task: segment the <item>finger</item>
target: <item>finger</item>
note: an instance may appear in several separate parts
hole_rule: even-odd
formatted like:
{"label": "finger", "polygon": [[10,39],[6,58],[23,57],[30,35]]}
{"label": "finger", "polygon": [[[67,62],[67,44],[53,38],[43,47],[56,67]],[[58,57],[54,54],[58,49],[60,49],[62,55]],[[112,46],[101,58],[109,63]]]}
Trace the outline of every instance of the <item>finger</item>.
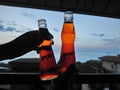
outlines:
{"label": "finger", "polygon": [[54,41],[52,39],[52,45],[54,45]]}

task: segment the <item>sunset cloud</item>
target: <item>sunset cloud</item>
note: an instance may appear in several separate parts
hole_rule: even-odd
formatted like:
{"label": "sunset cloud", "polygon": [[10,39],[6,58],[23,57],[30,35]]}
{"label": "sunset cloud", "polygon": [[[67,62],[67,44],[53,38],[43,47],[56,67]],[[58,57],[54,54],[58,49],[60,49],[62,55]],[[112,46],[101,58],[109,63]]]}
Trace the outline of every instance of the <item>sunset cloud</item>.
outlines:
{"label": "sunset cloud", "polygon": [[36,15],[32,14],[33,13],[22,12],[22,15],[28,18],[35,19]]}
{"label": "sunset cloud", "polygon": [[0,31],[5,32],[11,32],[15,31],[15,32],[19,33],[27,31],[28,31],[32,30],[28,28],[28,27],[17,24],[15,21],[6,21],[1,19],[0,22]]}
{"label": "sunset cloud", "polygon": [[0,25],[0,31],[3,31],[4,30],[4,26],[2,25]]}
{"label": "sunset cloud", "polygon": [[60,30],[56,28],[54,28],[52,29],[56,32],[59,32]]}
{"label": "sunset cloud", "polygon": [[114,38],[110,39],[102,39],[102,42],[103,40],[106,44],[110,45],[114,45],[119,46],[120,44],[120,38]]}

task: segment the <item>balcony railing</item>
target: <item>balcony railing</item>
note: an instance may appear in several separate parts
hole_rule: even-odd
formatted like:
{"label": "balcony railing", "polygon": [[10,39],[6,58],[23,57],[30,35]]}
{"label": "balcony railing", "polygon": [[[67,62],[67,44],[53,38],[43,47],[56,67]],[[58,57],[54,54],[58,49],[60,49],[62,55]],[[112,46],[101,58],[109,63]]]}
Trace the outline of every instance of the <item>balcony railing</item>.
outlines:
{"label": "balcony railing", "polygon": [[[1,72],[0,75],[0,84],[27,84],[42,83],[48,84],[52,81],[41,81],[39,78],[39,73],[27,73],[11,72]],[[75,81],[73,83],[79,84],[86,83],[119,83],[120,81],[120,74],[116,74],[104,73],[102,74],[98,73],[100,74],[94,73],[80,73],[75,77]]]}

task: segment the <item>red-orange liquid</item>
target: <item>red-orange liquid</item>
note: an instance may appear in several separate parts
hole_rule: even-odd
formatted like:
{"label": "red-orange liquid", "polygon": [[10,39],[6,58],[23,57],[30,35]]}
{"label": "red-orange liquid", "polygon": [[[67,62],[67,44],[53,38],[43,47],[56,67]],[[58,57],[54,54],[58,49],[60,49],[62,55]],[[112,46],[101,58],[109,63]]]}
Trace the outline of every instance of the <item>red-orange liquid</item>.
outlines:
{"label": "red-orange liquid", "polygon": [[52,49],[51,44],[51,40],[44,40],[42,44],[39,46],[43,48],[40,50],[40,79],[43,80],[50,80],[58,77],[58,74],[57,67],[54,55]]}
{"label": "red-orange liquid", "polygon": [[70,65],[75,64],[75,52],[74,47],[75,35],[74,24],[72,22],[68,23],[70,22],[66,23],[68,22],[64,23],[61,35],[62,45],[61,51],[60,64],[59,62],[60,65],[59,70],[60,68],[60,72],[65,72]]}

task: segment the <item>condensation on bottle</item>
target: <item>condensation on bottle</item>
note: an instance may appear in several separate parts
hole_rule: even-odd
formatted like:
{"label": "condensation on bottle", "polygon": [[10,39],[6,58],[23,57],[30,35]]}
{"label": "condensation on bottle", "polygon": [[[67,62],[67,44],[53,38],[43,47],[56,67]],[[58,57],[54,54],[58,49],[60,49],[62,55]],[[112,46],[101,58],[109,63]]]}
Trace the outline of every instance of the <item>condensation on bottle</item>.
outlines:
{"label": "condensation on bottle", "polygon": [[56,63],[54,54],[52,48],[52,44],[51,35],[50,37],[49,32],[47,27],[46,20],[45,19],[40,19],[39,21],[38,19],[39,33],[44,39],[44,41],[38,46],[40,49],[39,53],[40,59],[40,63],[39,61],[40,67],[40,72],[39,76],[41,80],[50,80],[58,77],[58,71],[57,64]]}
{"label": "condensation on bottle", "polygon": [[61,73],[66,71],[69,66],[76,63],[75,56],[75,50],[74,46],[75,38],[75,30],[73,20],[73,15],[72,11],[66,11],[64,14],[64,21],[62,30],[61,35],[61,39],[62,43],[61,52],[59,63],[59,69]]}

